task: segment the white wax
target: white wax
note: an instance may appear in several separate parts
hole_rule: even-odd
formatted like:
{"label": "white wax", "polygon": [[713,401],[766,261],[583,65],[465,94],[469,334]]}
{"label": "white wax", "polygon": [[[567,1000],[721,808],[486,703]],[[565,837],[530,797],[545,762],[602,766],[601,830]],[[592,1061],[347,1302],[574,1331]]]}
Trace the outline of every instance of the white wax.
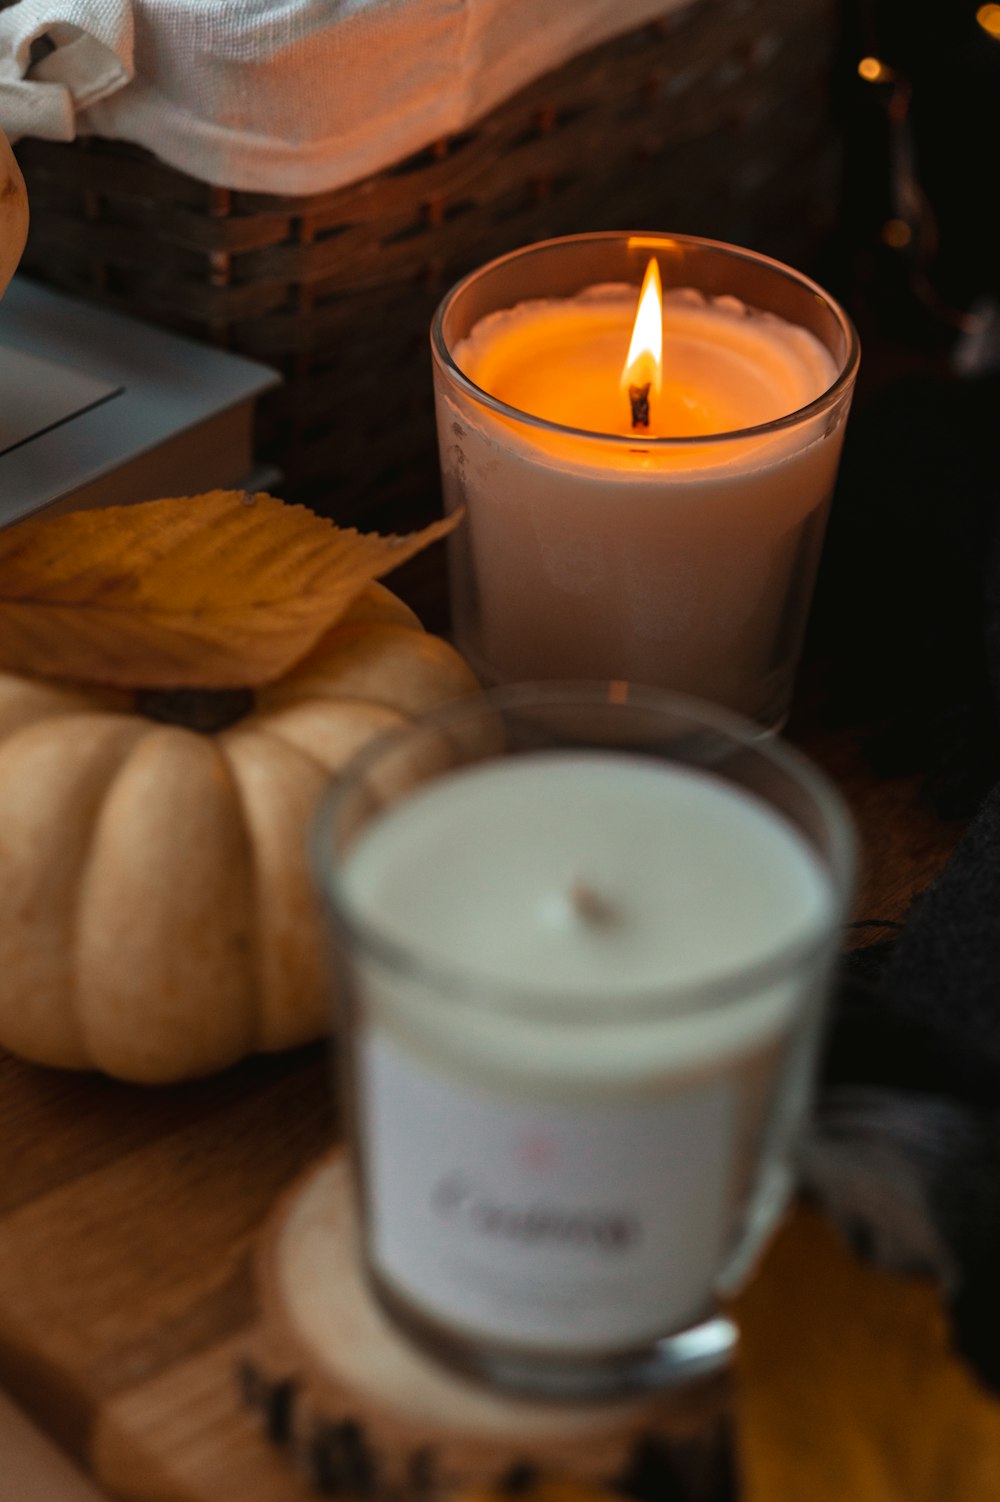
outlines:
{"label": "white wax", "polygon": [[[368,826],[348,861],[349,900],[387,936],[426,961],[440,961],[485,980],[570,997],[662,991],[746,969],[812,931],[829,906],[828,883],[802,838],[758,800],[709,775],[635,756],[553,751],[492,760],[429,783]],[[608,912],[590,919],[575,909],[571,896],[577,884],[594,893]]]}
{"label": "white wax", "polygon": [[[642,1080],[663,1071],[746,1050],[785,1027],[796,992],[786,978],[720,993],[718,1003],[692,1008],[685,991],[735,979],[829,927],[833,898],[829,879],[799,834],[756,799],[702,772],[625,755],[547,752],[486,762],[430,783],[366,828],[347,860],[344,881],[348,906],[424,968],[440,965],[460,983],[451,997],[404,973],[378,991],[383,1019],[476,1069],[570,1081]],[[573,905],[575,887],[592,895],[603,911],[595,921]]]}
{"label": "white wax", "polygon": [[[477,386],[513,407],[562,426],[545,428],[513,422],[439,379],[438,420],[446,507],[465,510],[464,523],[450,543],[456,640],[485,682],[561,678],[629,679],[693,693],[774,725],[784,715],[810,598],[842,441],[846,402],[791,427],[700,443],[697,437],[753,428],[804,409],[832,385],[837,374],[830,353],[807,331],[727,298],[708,300],[682,290],[665,297],[663,391],[653,402],[650,431],[630,433],[628,399],[619,382],[636,301],[635,288],[598,288],[564,301],[527,302],[484,318],[455,352],[456,363]],[[612,443],[565,430],[574,428],[635,441]],[[687,438],[681,445],[658,447],[650,438]]]}
{"label": "white wax", "polygon": [[[803,408],[832,384],[837,371],[827,350],[810,332],[775,316],[750,309],[733,297],[707,299],[689,288],[668,291],[663,298],[663,378],[660,392],[651,398],[649,429],[636,437],[686,437],[734,431],[767,423]],[[636,301],[632,287],[610,285],[589,288],[574,298],[529,301],[484,317],[455,351],[456,363],[478,386],[513,407],[553,423],[593,432],[634,436],[629,403],[621,378]]]}

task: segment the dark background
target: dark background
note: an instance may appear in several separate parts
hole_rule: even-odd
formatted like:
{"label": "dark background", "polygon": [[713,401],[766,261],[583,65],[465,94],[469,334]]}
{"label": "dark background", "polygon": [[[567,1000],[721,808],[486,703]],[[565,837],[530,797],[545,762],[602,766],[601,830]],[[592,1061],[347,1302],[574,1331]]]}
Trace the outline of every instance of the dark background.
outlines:
{"label": "dark background", "polygon": [[[843,160],[832,232],[818,252],[816,274],[847,306],[862,335],[861,369],[806,653],[803,689],[829,720],[867,725],[866,754],[878,771],[925,773],[923,796],[944,815],[968,815],[1000,774],[994,688],[1000,678],[991,658],[998,592],[994,534],[1000,493],[997,418],[1000,413],[1000,261],[994,229],[1000,101],[1000,43],[977,20],[977,5],[964,0],[918,6],[900,0],[844,0],[834,103]],[[859,77],[858,63],[867,56],[883,64],[875,82]]]}

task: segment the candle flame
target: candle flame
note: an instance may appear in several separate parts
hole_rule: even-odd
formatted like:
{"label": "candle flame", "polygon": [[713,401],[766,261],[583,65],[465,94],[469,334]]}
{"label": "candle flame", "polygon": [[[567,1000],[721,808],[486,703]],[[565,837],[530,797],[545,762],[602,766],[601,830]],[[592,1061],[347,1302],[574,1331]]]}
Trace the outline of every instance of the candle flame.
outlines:
{"label": "candle flame", "polygon": [[653,394],[658,395],[661,389],[663,328],[662,289],[658,260],[653,256],[648,264],[642,286],[631,341],[621,379],[621,389],[648,385]]}

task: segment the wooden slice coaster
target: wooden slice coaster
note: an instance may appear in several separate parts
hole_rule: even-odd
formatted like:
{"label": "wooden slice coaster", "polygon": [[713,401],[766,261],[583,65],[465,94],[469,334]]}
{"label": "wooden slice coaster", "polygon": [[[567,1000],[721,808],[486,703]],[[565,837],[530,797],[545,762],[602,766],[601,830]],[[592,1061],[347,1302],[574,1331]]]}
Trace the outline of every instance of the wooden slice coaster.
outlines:
{"label": "wooden slice coaster", "polygon": [[244,1401],[259,1417],[270,1440],[284,1447],[321,1492],[349,1497],[442,1502],[488,1491],[529,1496],[537,1482],[606,1488],[657,1502],[722,1502],[736,1495],[732,1474],[728,1379],[717,1377],[683,1389],[614,1401],[559,1403],[501,1395],[436,1363],[400,1335],[370,1294],[360,1265],[356,1222],[345,1154],[337,1152],[319,1161],[281,1201],[262,1239],[259,1264],[260,1321],[239,1373]]}

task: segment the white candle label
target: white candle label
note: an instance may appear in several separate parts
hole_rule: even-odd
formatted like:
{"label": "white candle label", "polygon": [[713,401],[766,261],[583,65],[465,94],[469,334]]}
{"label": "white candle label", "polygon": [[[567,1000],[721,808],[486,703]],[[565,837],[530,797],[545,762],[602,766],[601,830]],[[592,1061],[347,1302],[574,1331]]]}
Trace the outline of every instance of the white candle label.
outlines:
{"label": "white candle label", "polygon": [[361,1040],[362,1151],[366,1158],[371,1252],[380,1275],[426,1314],[453,1326],[519,1345],[577,1354],[626,1347],[682,1328],[704,1316],[712,1299],[712,1277],[725,1255],[733,1224],[735,1087],[732,1075],[702,1079],[679,1091],[575,1103],[504,1094],[453,1080],[373,1029]]}

